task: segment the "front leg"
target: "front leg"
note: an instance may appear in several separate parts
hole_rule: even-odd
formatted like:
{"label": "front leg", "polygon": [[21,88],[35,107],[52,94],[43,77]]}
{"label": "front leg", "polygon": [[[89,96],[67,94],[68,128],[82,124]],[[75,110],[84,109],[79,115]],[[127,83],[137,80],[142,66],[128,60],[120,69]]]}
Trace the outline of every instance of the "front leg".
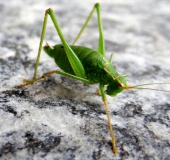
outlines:
{"label": "front leg", "polygon": [[108,108],[108,106],[106,96],[104,89],[104,85],[101,85],[100,83],[99,87],[102,98],[104,105],[105,110],[107,117],[108,121],[108,125],[110,132],[110,133],[112,140],[113,153],[117,154],[118,150],[117,152],[116,143],[114,132],[114,130],[112,128],[112,126],[109,113]]}

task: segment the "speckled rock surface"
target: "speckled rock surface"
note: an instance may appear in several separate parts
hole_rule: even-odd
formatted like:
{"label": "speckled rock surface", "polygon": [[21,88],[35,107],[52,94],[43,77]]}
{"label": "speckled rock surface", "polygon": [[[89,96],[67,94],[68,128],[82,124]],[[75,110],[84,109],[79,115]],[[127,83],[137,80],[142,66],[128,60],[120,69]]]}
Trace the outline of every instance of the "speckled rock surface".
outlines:
{"label": "speckled rock surface", "polygon": [[[37,53],[44,13],[45,9],[52,7],[54,10],[66,39],[71,43],[81,27],[96,1],[92,0],[74,0],[70,2],[63,0],[25,1],[17,0],[7,1],[0,2],[0,82],[0,159],[20,159],[35,160],[39,159],[58,160],[87,160],[138,159],[161,159],[168,160],[170,156],[170,93],[144,90],[133,90],[125,91],[116,97],[108,97],[108,102],[111,119],[112,124],[114,128],[119,152],[116,157],[111,150],[111,140],[107,124],[107,121],[101,97],[96,94],[97,85],[92,86],[58,75],[54,75],[23,89],[17,89],[14,87],[22,83],[21,78],[31,79],[33,75],[33,70]],[[114,65],[121,74],[128,74],[128,80],[130,85],[157,82],[170,82],[170,17],[170,2],[167,0],[149,0],[145,1],[139,0],[106,0],[101,2],[101,10],[106,46],[106,57],[109,58],[110,54],[114,52]],[[96,16],[94,17],[78,42],[78,44],[97,49],[98,35]],[[43,52],[37,74],[40,76],[47,72],[56,68],[56,66],[52,59]],[[47,42],[52,45],[60,42],[59,38],[50,20],[49,21],[44,43]],[[169,85],[158,85],[151,88],[157,87],[163,89],[170,90]]]}

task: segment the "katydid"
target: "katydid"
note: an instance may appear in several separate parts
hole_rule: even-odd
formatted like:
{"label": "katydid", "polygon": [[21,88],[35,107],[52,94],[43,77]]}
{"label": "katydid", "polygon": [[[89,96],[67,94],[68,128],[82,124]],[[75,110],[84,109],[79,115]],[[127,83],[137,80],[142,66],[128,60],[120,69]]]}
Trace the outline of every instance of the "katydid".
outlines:
{"label": "katydid", "polygon": [[[116,154],[118,151],[116,145],[115,137],[114,135],[114,131],[111,124],[106,95],[115,96],[119,93],[126,89],[138,88],[145,89],[140,87],[144,85],[132,86],[127,85],[126,77],[128,75],[120,75],[112,65],[112,54],[109,61],[105,57],[105,48],[100,11],[100,4],[96,3],[93,8],[83,26],[79,32],[72,45],[69,45],[63,35],[53,11],[51,8],[47,9],[45,12],[44,20],[42,30],[39,47],[33,78],[31,81],[23,79],[25,83],[17,87],[21,88],[24,87],[51,75],[55,73],[77,80],[78,80],[91,85],[94,84],[99,84],[99,89],[104,105],[108,121],[108,124],[112,141],[113,152]],[[46,53],[55,60],[56,64],[62,69],[60,70],[53,70],[49,72],[38,78],[36,78],[37,71],[43,42],[46,29],[47,19],[48,15],[50,16],[55,28],[57,31],[62,43],[51,47],[48,43],[43,48]],[[82,46],[78,46],[74,45],[80,37],[86,27],[96,9],[97,13],[98,25],[99,31],[99,35],[98,50],[96,51],[86,47]],[[143,84],[146,85],[151,85],[149,84]],[[106,85],[108,87],[105,89]]]}

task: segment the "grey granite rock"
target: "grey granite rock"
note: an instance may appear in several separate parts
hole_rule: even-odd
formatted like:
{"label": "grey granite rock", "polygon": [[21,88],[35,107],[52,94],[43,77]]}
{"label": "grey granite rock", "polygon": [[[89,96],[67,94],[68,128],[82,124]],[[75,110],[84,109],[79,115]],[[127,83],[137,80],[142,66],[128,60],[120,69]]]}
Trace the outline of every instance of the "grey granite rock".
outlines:
{"label": "grey granite rock", "polygon": [[[69,2],[65,0],[24,1],[18,0],[4,1],[0,0],[0,80],[0,159],[25,159],[29,160],[44,159],[79,160],[92,159],[96,160],[127,159],[161,159],[168,160],[170,156],[170,93],[144,90],[133,90],[125,91],[116,97],[108,97],[108,101],[112,124],[114,128],[119,152],[116,157],[111,150],[111,141],[107,124],[107,120],[102,102],[101,97],[95,94],[97,85],[92,86],[58,75],[54,75],[23,89],[13,88],[22,83],[21,77],[31,79],[33,74],[33,70],[37,53],[44,13],[45,9],[52,7],[55,12],[63,32],[69,43],[71,43],[75,37],[93,6],[96,1],[92,0],[74,0]],[[157,1],[157,0],[138,1],[134,0],[106,0],[101,2],[101,10],[106,46],[106,57],[109,58],[110,54],[114,51],[114,65],[121,74],[128,74],[129,85],[158,82],[170,82],[170,44],[170,2],[166,0]],[[97,49],[98,35],[96,16],[95,16],[79,41],[78,44]],[[46,72],[56,68],[55,63],[43,52],[38,71],[39,76]],[[45,41],[52,45],[60,42],[57,34],[50,20],[49,21]],[[160,85],[154,87],[170,90],[169,85]]]}

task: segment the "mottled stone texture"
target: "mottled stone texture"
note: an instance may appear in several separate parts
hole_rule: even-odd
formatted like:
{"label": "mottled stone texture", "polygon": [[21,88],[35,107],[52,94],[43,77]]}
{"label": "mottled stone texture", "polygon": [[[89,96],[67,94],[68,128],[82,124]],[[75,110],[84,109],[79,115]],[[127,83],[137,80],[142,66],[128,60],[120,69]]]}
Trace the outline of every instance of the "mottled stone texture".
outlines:
{"label": "mottled stone texture", "polygon": [[[53,7],[62,30],[69,43],[73,41],[76,35],[84,22],[95,2],[94,0],[50,0],[36,1],[32,0],[26,1],[19,0],[3,1],[1,0],[0,5],[0,103],[0,159],[20,159],[35,160],[39,159],[58,160],[84,160],[139,159],[147,159],[156,160],[161,159],[168,160],[170,156],[170,93],[144,90],[133,90],[125,91],[116,97],[108,97],[108,101],[112,124],[114,128],[119,152],[117,157],[111,152],[111,140],[108,129],[106,117],[101,97],[96,94],[97,85],[90,86],[74,80],[58,75],[54,75],[23,89],[16,89],[15,86],[22,83],[21,77],[31,79],[33,75],[33,70],[37,53],[45,8]],[[106,57],[109,58],[110,54],[114,53],[114,65],[121,74],[128,74],[128,80],[130,85],[158,82],[170,82],[170,0],[127,0],[103,0],[101,3],[101,9],[106,46]],[[95,15],[79,41],[78,44],[90,47],[96,49],[98,41],[98,31],[96,17]],[[55,62],[43,52],[38,69],[38,76],[56,68]],[[52,45],[61,43],[50,19],[46,31],[45,41]],[[170,90],[169,85],[157,85],[152,87],[166,90]]]}

